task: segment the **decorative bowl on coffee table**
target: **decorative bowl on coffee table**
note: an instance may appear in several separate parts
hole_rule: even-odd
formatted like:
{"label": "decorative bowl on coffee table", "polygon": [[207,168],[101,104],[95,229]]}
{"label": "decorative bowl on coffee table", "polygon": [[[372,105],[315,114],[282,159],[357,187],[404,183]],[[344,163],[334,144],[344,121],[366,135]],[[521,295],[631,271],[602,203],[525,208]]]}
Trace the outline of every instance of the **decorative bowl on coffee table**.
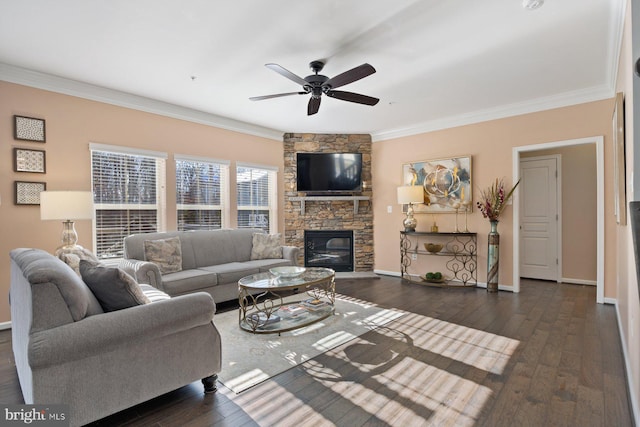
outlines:
{"label": "decorative bowl on coffee table", "polygon": [[269,269],[269,272],[275,276],[281,278],[294,278],[299,276],[306,271],[306,267],[288,266],[283,266],[281,267],[276,267]]}

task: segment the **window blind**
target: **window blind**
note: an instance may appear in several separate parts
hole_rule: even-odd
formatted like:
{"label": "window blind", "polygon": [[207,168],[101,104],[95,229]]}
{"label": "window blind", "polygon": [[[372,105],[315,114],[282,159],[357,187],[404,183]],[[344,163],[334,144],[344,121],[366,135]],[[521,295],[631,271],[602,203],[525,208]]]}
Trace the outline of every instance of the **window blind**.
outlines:
{"label": "window blind", "polygon": [[123,257],[123,238],[131,234],[160,231],[164,231],[165,203],[165,159],[148,153],[136,154],[129,148],[120,152],[102,147],[91,146],[92,187],[94,196],[95,219],[94,224],[94,252],[99,259],[119,258]]}
{"label": "window blind", "polygon": [[177,230],[219,229],[228,225],[228,175],[229,171],[228,162],[176,156],[176,192],[177,214]]}
{"label": "window blind", "polygon": [[237,208],[238,212],[237,223],[239,228],[260,228],[267,232],[274,232],[277,228],[277,201],[276,186],[277,170],[273,168],[239,164],[236,169],[237,187]]}

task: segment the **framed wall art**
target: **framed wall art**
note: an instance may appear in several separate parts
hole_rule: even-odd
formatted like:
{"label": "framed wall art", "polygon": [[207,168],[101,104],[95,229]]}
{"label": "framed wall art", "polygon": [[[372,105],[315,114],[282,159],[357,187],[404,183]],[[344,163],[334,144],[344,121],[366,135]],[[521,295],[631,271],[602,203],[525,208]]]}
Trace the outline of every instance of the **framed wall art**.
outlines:
{"label": "framed wall art", "polygon": [[625,140],[624,107],[624,98],[623,93],[617,93],[613,114],[613,138],[614,160],[614,210],[617,223],[621,225],[626,225],[626,195]]}
{"label": "framed wall art", "polygon": [[46,173],[45,150],[36,150],[20,148],[14,148],[14,171],[19,172]]}
{"label": "framed wall art", "polygon": [[42,142],[46,142],[45,124],[45,120],[34,118],[14,115],[14,137],[16,140],[20,140]]}
{"label": "framed wall art", "polygon": [[423,187],[426,203],[414,205],[414,213],[450,213],[471,211],[472,205],[471,156],[465,156],[431,160],[424,160],[406,163],[402,167],[402,185],[419,185]]}
{"label": "framed wall art", "polygon": [[15,205],[40,205],[40,193],[46,190],[46,182],[35,182],[15,181]]}

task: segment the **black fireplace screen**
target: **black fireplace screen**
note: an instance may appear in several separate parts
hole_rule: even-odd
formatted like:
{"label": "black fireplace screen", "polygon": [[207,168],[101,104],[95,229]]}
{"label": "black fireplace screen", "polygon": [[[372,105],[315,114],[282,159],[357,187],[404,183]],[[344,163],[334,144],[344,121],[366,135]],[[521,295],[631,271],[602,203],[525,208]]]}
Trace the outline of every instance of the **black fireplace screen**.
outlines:
{"label": "black fireplace screen", "polygon": [[306,230],[304,234],[305,248],[305,267],[327,267],[339,272],[354,271],[354,254],[353,249],[354,245],[353,232],[349,230],[321,231],[314,231]]}

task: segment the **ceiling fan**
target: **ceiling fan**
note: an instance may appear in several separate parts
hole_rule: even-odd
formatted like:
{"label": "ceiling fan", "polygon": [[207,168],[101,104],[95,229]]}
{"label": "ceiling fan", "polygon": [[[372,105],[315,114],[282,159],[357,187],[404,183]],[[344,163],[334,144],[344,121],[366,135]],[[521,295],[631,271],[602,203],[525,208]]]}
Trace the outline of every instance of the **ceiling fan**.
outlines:
{"label": "ceiling fan", "polygon": [[312,94],[308,104],[307,114],[310,115],[316,114],[319,110],[322,94],[338,99],[351,102],[373,106],[379,102],[378,98],[368,96],[356,93],[344,91],[338,91],[334,89],[356,81],[368,76],[376,72],[374,67],[366,63],[342,73],[332,78],[318,74],[323,68],[325,64],[323,61],[312,61],[309,65],[312,70],[315,74],[302,78],[291,72],[278,64],[272,63],[265,64],[266,67],[302,86],[303,91],[283,93],[253,97],[249,100],[256,101],[291,95],[301,95]]}

